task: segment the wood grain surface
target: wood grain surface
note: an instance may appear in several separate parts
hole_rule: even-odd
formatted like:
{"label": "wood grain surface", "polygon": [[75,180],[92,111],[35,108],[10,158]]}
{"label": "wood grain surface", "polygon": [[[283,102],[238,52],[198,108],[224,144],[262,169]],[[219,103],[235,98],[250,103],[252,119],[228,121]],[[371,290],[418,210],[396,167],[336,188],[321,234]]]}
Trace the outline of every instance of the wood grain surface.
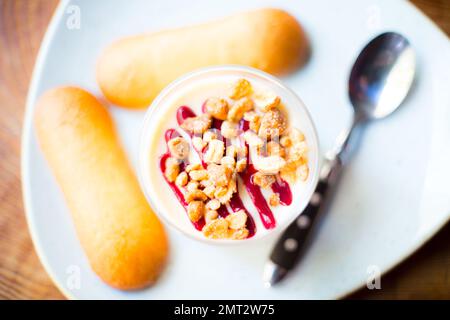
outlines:
{"label": "wood grain surface", "polygon": [[[20,141],[26,96],[35,58],[48,23],[57,4],[58,0],[0,0],[0,187],[0,299],[60,299],[64,298],[51,281],[36,256],[28,231],[23,208],[20,177]],[[355,299],[450,299],[450,234],[450,224],[420,250],[388,274],[382,277],[382,290],[363,289],[348,298]],[[450,0],[414,0],[413,3],[424,12],[449,35],[450,31]]]}

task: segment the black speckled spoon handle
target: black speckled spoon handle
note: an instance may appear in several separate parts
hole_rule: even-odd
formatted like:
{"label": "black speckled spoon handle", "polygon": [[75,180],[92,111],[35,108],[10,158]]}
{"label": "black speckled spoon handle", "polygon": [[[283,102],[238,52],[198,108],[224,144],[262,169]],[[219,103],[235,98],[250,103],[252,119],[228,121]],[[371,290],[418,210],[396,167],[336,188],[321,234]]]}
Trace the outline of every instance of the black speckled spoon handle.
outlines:
{"label": "black speckled spoon handle", "polygon": [[318,184],[307,206],[300,216],[292,223],[288,227],[279,238],[271,254],[270,258],[271,262],[284,269],[289,270],[293,268],[300,256],[317,216],[323,209],[326,203],[326,199],[330,185],[334,184],[338,174],[342,166],[338,157],[333,160],[326,160],[322,168]]}
{"label": "black speckled spoon handle", "polygon": [[349,130],[343,131],[338,137],[335,149],[326,154],[319,176],[319,180],[315,190],[307,206],[294,222],[290,224],[277,241],[271,253],[270,258],[264,269],[263,279],[266,286],[271,286],[281,280],[296,264],[305,248],[309,236],[317,217],[327,206],[330,194],[339,177],[344,165],[348,160],[353,149],[357,142],[356,137],[359,137],[361,125],[364,121],[355,117],[352,125]]}

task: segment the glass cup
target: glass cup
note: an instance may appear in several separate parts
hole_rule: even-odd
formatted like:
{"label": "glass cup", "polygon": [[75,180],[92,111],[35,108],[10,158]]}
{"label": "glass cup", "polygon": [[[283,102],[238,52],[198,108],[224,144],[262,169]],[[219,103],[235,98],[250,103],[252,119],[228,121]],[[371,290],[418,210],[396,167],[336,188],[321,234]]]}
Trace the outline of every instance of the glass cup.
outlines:
{"label": "glass cup", "polygon": [[[139,150],[138,175],[141,187],[151,207],[160,218],[176,229],[188,236],[201,241],[213,244],[229,244],[253,242],[273,233],[282,231],[303,211],[314,191],[318,181],[319,161],[319,145],[315,127],[307,108],[298,96],[275,77],[253,68],[230,65],[202,68],[182,76],[167,86],[153,101],[146,113],[142,129]],[[191,92],[201,91],[204,85],[213,83],[218,79],[233,79],[246,78],[251,82],[256,81],[279,96],[288,115],[288,124],[303,132],[308,146],[308,155],[309,175],[305,182],[297,183],[292,187],[293,203],[289,206],[278,206],[272,209],[277,223],[273,229],[266,229],[262,224],[259,214],[248,196],[240,178],[238,178],[239,192],[244,202],[245,206],[252,216],[256,224],[256,232],[252,237],[243,240],[213,239],[206,238],[201,231],[197,230],[190,221],[184,208],[179,202],[166,182],[159,166],[161,156],[165,151],[165,144],[164,135],[166,129],[176,126],[176,111],[179,106],[184,105],[183,98]],[[205,100],[209,97],[207,92],[201,98]]]}

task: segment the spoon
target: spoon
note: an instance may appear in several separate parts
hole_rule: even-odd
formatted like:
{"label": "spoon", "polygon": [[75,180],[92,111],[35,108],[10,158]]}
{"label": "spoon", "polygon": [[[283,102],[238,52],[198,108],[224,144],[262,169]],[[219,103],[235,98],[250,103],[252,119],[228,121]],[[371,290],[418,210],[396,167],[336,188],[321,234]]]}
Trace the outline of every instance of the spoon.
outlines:
{"label": "spoon", "polygon": [[293,269],[302,254],[314,221],[320,212],[324,211],[332,192],[331,191],[337,180],[344,165],[348,163],[350,155],[357,144],[362,127],[373,120],[387,117],[399,107],[409,92],[414,78],[416,64],[414,51],[406,38],[396,32],[386,32],[371,40],[361,52],[354,64],[349,77],[349,97],[354,110],[352,123],[350,127],[342,132],[338,137],[334,148],[325,154],[324,162],[320,172],[319,182],[306,208],[301,214],[283,233],[272,250],[270,258],[264,269],[263,280],[266,287],[270,287],[284,278],[289,271]]}

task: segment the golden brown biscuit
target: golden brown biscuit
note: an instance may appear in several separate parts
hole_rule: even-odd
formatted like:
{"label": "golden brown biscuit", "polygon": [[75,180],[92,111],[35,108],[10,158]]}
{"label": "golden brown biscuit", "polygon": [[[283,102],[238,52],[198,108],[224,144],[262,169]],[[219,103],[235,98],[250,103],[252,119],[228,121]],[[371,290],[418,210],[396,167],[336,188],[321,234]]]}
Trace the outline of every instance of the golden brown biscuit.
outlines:
{"label": "golden brown biscuit", "polygon": [[167,257],[168,243],[163,227],[148,205],[116,136],[112,121],[106,109],[90,94],[84,90],[72,87],[64,87],[48,91],[38,101],[35,117],[35,125],[40,146],[63,192],[74,221],[78,237],[93,269],[100,278],[111,286],[121,289],[137,289],[154,282],[162,270]]}
{"label": "golden brown biscuit", "polygon": [[201,25],[169,30],[126,38],[113,43],[100,57],[97,67],[97,80],[106,98],[115,104],[131,108],[148,106],[162,88],[181,75],[197,68],[220,64],[234,64],[251,66],[273,74],[280,75],[292,71],[304,63],[308,55],[308,45],[304,32],[296,19],[284,11],[276,9],[261,9],[238,14],[223,19]]}

